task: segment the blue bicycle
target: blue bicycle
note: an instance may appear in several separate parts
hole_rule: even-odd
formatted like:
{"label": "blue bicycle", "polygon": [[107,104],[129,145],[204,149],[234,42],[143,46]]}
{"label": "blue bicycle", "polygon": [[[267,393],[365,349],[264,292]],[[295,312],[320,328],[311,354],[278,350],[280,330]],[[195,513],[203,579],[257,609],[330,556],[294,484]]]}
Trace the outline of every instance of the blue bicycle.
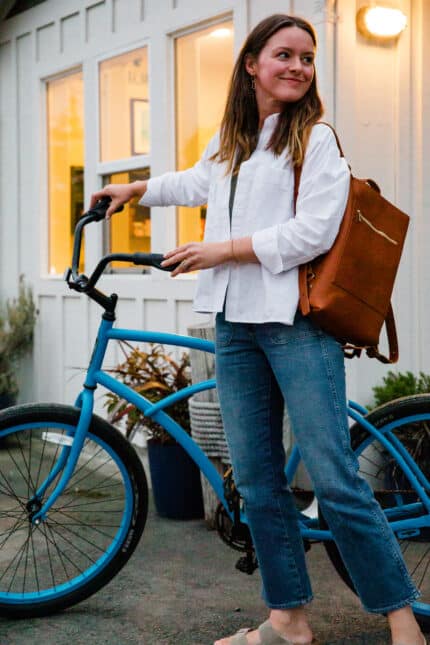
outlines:
{"label": "blue bicycle", "polygon": [[[89,278],[78,273],[82,233],[85,225],[104,218],[107,204],[104,200],[82,217],[76,228],[72,267],[65,276],[69,287],[85,294],[100,305],[104,310],[83,388],[74,406],[34,403],[12,407],[0,413],[0,614],[15,617],[41,616],[64,609],[87,598],[112,579],[129,559],[137,545],[145,526],[148,504],[148,487],[141,461],[134,449],[117,429],[93,413],[95,389],[100,385],[129,401],[164,427],[185,449],[211,484],[220,501],[217,513],[217,531],[229,546],[243,552],[237,567],[251,574],[257,565],[244,509],[230,470],[223,479],[199,446],[164,410],[173,403],[216,385],[212,379],[188,387],[154,404],[113,378],[101,367],[109,341],[123,340],[159,343],[214,352],[213,342],[172,334],[114,328],[117,295],[107,295],[96,289],[96,283],[110,261],[131,261],[135,264],[160,268],[162,256],[158,254],[113,254],[103,257]],[[359,458],[361,471],[370,483],[400,543],[410,571],[423,596],[413,606],[418,619],[424,626],[430,626],[430,483],[430,394],[397,399],[370,412],[350,401],[349,413],[354,422],[351,428],[352,445]],[[321,512],[303,508],[303,491],[296,490],[302,535],[307,549],[316,541],[322,541],[338,573],[349,586],[353,586]],[[299,450],[294,448],[286,466],[287,479],[292,482],[300,462]]]}

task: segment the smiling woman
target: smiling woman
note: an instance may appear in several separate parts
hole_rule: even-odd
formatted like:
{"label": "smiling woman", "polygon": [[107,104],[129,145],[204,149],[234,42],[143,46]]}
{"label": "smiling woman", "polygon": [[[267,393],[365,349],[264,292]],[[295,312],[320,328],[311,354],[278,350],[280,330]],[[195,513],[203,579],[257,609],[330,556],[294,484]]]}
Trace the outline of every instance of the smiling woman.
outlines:
{"label": "smiling woman", "polygon": [[298,27],[287,27],[275,33],[269,40],[257,58],[249,54],[246,60],[246,70],[252,78],[258,107],[261,127],[266,117],[272,113],[282,111],[285,102],[294,102],[302,99],[310,88],[314,75],[315,44],[311,36]]}

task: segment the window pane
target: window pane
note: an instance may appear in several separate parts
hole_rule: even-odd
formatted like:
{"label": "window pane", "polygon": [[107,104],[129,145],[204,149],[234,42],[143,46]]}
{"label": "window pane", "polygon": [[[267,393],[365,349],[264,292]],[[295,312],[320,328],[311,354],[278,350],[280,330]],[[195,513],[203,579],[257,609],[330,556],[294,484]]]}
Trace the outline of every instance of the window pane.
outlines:
{"label": "window pane", "polygon": [[48,144],[49,212],[49,274],[62,274],[70,262],[74,227],[82,213],[84,205],[84,139],[83,116],[83,84],[82,73],[78,72],[47,82]]}
{"label": "window pane", "polygon": [[[150,208],[140,205],[135,201],[124,205],[124,210],[111,218],[107,224],[107,237],[108,241],[107,248],[107,253],[120,253],[151,252],[151,231]],[[145,180],[149,178],[150,174],[150,168],[120,173],[116,173],[106,177],[105,178],[104,184],[113,183],[128,183],[139,180]],[[130,263],[112,263],[111,267],[117,269],[123,269],[135,266]],[[135,267],[137,270],[142,271],[142,268]]]}
{"label": "window pane", "polygon": [[147,48],[145,47],[107,60],[100,63],[100,138],[101,144],[100,157],[101,161],[108,161],[141,154],[149,154],[150,149],[149,132],[149,104]]}
{"label": "window pane", "polygon": [[[219,127],[222,117],[233,66],[233,23],[229,21],[180,37],[176,41],[176,134],[177,148],[176,153],[177,169],[182,170],[191,166],[198,160],[210,139]],[[202,239],[206,207],[192,208],[179,207],[178,212],[178,244]]]}

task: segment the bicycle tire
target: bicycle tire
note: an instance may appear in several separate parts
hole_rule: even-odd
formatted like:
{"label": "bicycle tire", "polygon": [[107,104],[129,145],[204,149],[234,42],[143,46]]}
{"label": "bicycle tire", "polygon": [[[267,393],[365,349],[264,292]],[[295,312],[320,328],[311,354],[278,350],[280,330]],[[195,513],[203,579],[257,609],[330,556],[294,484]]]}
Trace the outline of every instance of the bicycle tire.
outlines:
{"label": "bicycle tire", "polygon": [[[80,412],[76,407],[53,404],[27,404],[6,409],[0,415],[0,615],[19,618],[35,617],[55,613],[88,598],[113,578],[129,559],[137,545],[145,526],[148,506],[148,488],[143,466],[135,451],[121,433],[100,417],[93,415],[88,434],[72,477],[66,488],[48,512],[46,519],[37,526],[31,522],[31,513],[48,497],[61,475],[56,476],[39,500],[34,495],[58,461],[61,451],[71,443]],[[30,510],[29,500],[34,503]]]}
{"label": "bicycle tire", "polygon": [[[359,459],[360,470],[374,490],[376,499],[384,509],[395,508],[399,501],[410,503],[420,500],[399,466],[375,438],[357,422],[350,428],[351,444]],[[430,395],[424,394],[400,398],[380,406],[367,415],[366,419],[378,429],[392,423],[400,423],[393,432],[411,455],[416,448],[417,432],[420,439],[420,467],[428,479],[430,475]],[[422,595],[412,606],[417,619],[423,628],[430,628],[430,578],[428,574],[430,567],[430,529],[424,527],[418,535],[407,537],[396,535],[411,576]],[[327,553],[338,574],[351,590],[356,593],[353,584],[334,541],[324,541]],[[327,524],[320,509],[318,509],[321,528],[327,528]],[[414,421],[410,419],[418,415],[424,419]]]}

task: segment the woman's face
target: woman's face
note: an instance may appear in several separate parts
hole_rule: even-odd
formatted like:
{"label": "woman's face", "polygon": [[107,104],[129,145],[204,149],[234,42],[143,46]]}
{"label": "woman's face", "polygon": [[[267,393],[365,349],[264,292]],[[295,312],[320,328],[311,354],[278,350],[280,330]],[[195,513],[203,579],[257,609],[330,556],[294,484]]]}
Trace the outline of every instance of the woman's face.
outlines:
{"label": "woman's face", "polygon": [[283,104],[299,101],[306,93],[312,82],[314,75],[315,46],[309,33],[302,29],[294,26],[281,29],[270,38],[256,59],[248,56],[245,63],[246,71],[254,78],[256,98],[260,115],[263,119],[271,113],[282,111]]}

